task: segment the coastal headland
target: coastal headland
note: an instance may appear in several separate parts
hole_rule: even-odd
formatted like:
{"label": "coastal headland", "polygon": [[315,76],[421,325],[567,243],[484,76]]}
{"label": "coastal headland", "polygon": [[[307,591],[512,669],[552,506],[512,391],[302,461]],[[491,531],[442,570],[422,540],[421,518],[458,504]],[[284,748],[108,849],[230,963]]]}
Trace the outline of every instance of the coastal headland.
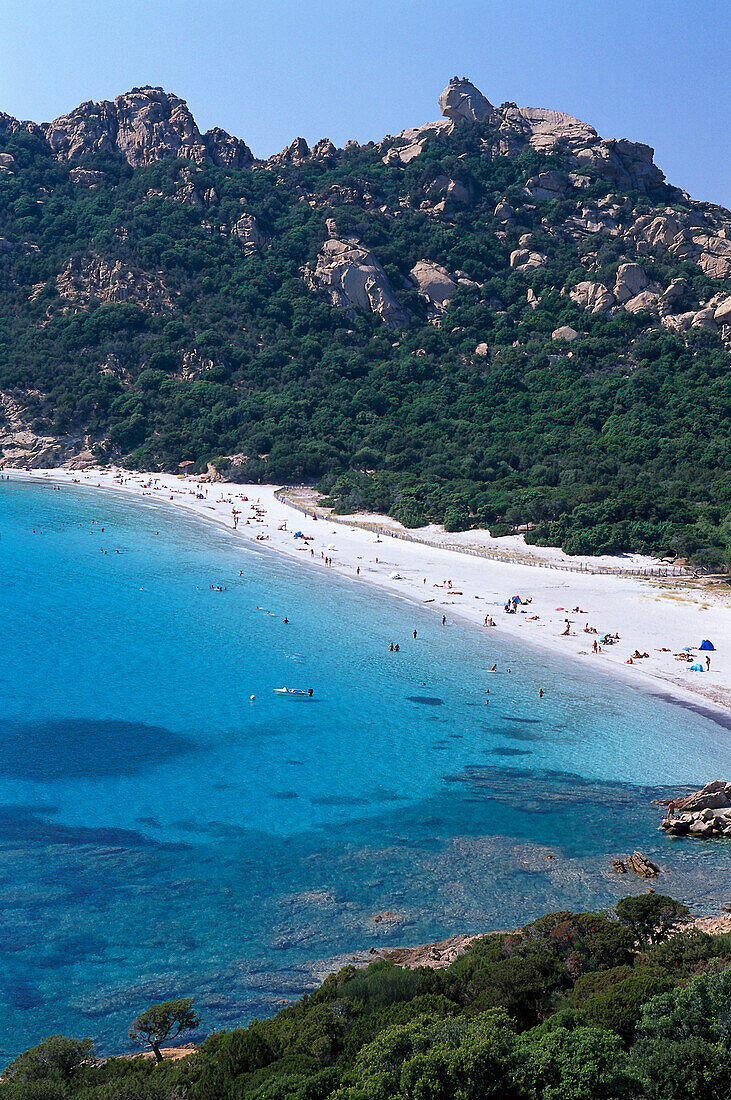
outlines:
{"label": "coastal headland", "polygon": [[[4,470],[4,477],[111,491],[175,507],[227,528],[235,536],[298,560],[309,568],[332,571],[357,583],[372,585],[425,606],[443,618],[445,630],[455,621],[467,621],[481,630],[506,635],[602,673],[621,677],[627,682],[695,708],[725,725],[731,721],[731,658],[726,640],[731,636],[731,587],[722,583],[711,585],[701,579],[650,574],[662,564],[649,558],[566,558],[559,549],[526,547],[517,536],[494,541],[485,530],[446,536],[440,527],[421,529],[418,543],[402,537],[404,529],[388,516],[350,516],[346,525],[317,506],[317,516],[291,507],[274,486],[209,482],[196,476],[132,472],[115,468],[94,469]],[[646,570],[646,576],[580,571],[583,563],[590,570],[598,565],[628,572]],[[514,552],[515,560],[494,560],[479,552],[498,548]],[[714,645],[714,650],[699,650],[706,638]]]}

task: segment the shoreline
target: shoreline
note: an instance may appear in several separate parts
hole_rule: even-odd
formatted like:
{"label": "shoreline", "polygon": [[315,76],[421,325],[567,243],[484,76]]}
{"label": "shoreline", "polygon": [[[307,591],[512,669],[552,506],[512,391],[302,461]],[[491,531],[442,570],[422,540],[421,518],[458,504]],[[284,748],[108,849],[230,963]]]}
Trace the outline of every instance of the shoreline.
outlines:
{"label": "shoreline", "polygon": [[[521,561],[510,562],[469,555],[433,542],[413,542],[356,525],[359,518],[371,524],[375,517],[355,517],[346,525],[306,516],[275,496],[276,486],[202,481],[196,476],[138,473],[113,468],[28,470],[3,469],[8,480],[99,489],[178,509],[215,524],[254,546],[280,553],[359,583],[365,583],[445,616],[484,632],[578,662],[600,673],[619,676],[626,684],[699,713],[727,729],[731,728],[731,661],[727,652],[713,651],[709,672],[690,673],[688,664],[675,660],[674,654],[709,637],[717,646],[731,628],[731,588],[703,589],[678,581],[546,569]],[[592,642],[606,633],[619,633],[620,641],[593,654]],[[529,602],[515,614],[504,614],[503,603],[516,593]],[[650,657],[625,664],[632,651],[647,652]],[[584,622],[596,628],[597,634],[584,633]],[[485,616],[493,617],[495,628],[484,626]],[[233,525],[232,508],[239,512],[237,530]],[[569,636],[563,634],[567,617],[571,623]],[[254,505],[257,499],[263,514],[257,516]],[[308,541],[292,538],[300,530]]]}

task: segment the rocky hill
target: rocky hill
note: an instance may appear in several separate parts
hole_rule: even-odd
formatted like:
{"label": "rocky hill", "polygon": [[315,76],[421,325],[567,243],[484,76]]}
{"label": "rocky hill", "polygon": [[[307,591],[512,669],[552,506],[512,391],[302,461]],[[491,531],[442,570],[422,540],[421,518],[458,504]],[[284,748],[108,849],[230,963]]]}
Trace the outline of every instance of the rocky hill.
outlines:
{"label": "rocky hill", "polygon": [[298,139],[270,160],[256,161],[246,143],[217,128],[202,134],[183,100],[158,88],[141,88],[40,125],[0,114],[0,431],[5,463],[124,460],[132,465],[173,467],[182,460],[213,461],[230,477],[317,481],[341,506],[387,509],[409,524],[441,519],[453,528],[485,523],[498,533],[526,526],[533,541],[560,542],[569,552],[632,549],[681,554],[717,567],[731,555],[728,510],[728,370],[731,345],[731,213],[667,184],[647,144],[600,137],[591,126],[561,112],[491,102],[466,79],[453,78],[438,99],[442,118],[365,146]]}

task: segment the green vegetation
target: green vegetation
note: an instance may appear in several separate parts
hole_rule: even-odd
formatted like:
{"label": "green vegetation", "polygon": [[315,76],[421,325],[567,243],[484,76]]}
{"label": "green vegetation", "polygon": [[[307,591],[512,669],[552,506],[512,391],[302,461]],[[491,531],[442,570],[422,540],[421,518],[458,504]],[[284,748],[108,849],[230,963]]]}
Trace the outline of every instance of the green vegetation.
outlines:
{"label": "green vegetation", "polygon": [[[692,930],[651,945],[610,914],[559,912],[543,917],[516,933],[483,936],[447,970],[403,969],[381,959],[360,972],[350,965],[271,1019],[253,1022],[249,1027],[210,1035],[194,1056],[176,1062],[115,1058],[96,1064],[90,1054],[91,1043],[55,1036],[15,1060],[0,1079],[0,1100],[492,1100],[726,1100],[731,1071],[731,935],[711,936]],[[183,1019],[184,1028],[197,1024],[190,1000],[155,1006],[137,1020]],[[659,909],[683,918],[685,907],[657,894],[659,900],[651,933],[657,939]]]}
{"label": "green vegetation", "polygon": [[[55,161],[42,141],[25,132],[3,136],[2,147],[16,158],[15,173],[0,173],[0,391],[20,402],[27,425],[40,434],[89,435],[98,459],[158,470],[192,458],[200,470],[227,455],[220,467],[234,479],[317,483],[343,511],[365,508],[388,512],[412,527],[436,519],[452,530],[487,524],[500,534],[529,523],[532,542],[561,545],[568,553],[675,552],[715,569],[731,563],[731,515],[729,511],[729,357],[716,334],[698,327],[681,336],[652,325],[647,315],[595,316],[580,309],[561,291],[588,275],[582,263],[593,252],[591,277],[610,283],[625,253],[622,241],[598,233],[578,242],[561,229],[576,206],[560,198],[521,206],[515,232],[532,233],[531,247],[547,251],[549,263],[528,273],[513,270],[493,212],[499,200],[524,204],[527,179],[562,162],[533,151],[491,160],[481,150],[479,129],[464,125],[458,138],[433,135],[421,156],[404,168],[384,165],[377,147],[345,149],[333,161],[236,171],[169,160],[136,170],[97,155],[81,162],[104,175],[94,188],[72,182],[68,164]],[[375,252],[412,320],[402,331],[392,332],[375,316],[334,310],[305,286],[301,269],[314,261],[333,216],[340,236],[356,235]],[[65,300],[55,282],[73,258],[123,264],[143,281],[128,301]],[[423,258],[466,273],[477,285],[461,286],[439,328],[427,322],[424,301],[405,281],[412,266]],[[464,183],[473,197],[469,205],[439,219],[419,209],[431,182],[444,175]],[[692,262],[641,256],[652,278],[685,277],[691,294],[724,289]],[[248,258],[232,228],[243,212],[253,214],[271,244]],[[593,203],[618,190],[597,176],[581,198]],[[571,325],[582,334],[570,346],[550,339],[559,325]],[[653,207],[647,196],[632,195],[626,214]],[[655,199],[660,207],[679,198],[668,190]],[[474,355],[479,343],[489,345],[486,358]],[[540,299],[535,309],[526,300],[530,290]]]}
{"label": "green vegetation", "polygon": [[184,1032],[194,1030],[200,1025],[201,1019],[194,1010],[192,997],[165,1002],[152,1006],[135,1019],[129,1031],[129,1039],[144,1045],[149,1045],[158,1063],[164,1061],[160,1049],[162,1044],[176,1038]]}

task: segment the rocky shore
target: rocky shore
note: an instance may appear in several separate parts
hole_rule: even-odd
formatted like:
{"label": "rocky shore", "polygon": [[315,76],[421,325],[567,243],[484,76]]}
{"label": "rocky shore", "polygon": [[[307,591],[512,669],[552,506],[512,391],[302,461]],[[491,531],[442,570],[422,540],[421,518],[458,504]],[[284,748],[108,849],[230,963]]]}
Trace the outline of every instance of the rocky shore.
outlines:
{"label": "rocky shore", "polygon": [[671,836],[688,835],[698,837],[725,836],[731,838],[731,782],[717,780],[707,784],[701,789],[686,797],[662,803],[667,806],[668,812],[660,827]]}

